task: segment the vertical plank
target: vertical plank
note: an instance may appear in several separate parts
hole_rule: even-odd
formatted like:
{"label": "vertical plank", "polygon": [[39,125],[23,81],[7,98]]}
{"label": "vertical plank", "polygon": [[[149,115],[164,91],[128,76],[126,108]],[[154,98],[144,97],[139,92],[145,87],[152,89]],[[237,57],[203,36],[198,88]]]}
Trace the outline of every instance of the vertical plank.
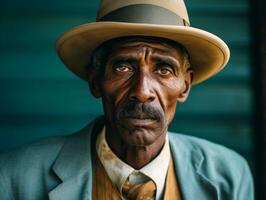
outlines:
{"label": "vertical plank", "polygon": [[259,44],[261,45],[260,49],[261,51],[260,55],[261,59],[261,63],[262,71],[261,75],[262,85],[261,89],[262,97],[262,106],[263,110],[262,114],[263,114],[262,120],[263,130],[262,132],[263,136],[263,154],[262,158],[263,162],[263,170],[262,168],[263,176],[263,181],[262,188],[261,188],[263,192],[261,200],[262,199],[266,199],[266,151],[266,20],[266,14],[265,10],[266,4],[265,0],[259,0],[261,1],[260,10],[260,23],[261,23],[259,27],[261,28],[260,31],[261,38],[259,39],[261,40]]}
{"label": "vertical plank", "polygon": [[251,10],[251,15],[252,39],[252,47],[251,51],[252,59],[253,78],[254,102],[254,134],[256,145],[255,153],[256,161],[256,176],[257,178],[255,184],[256,195],[256,199],[261,200],[266,200],[266,136],[266,15],[265,8],[266,4],[265,0],[255,0],[257,1],[250,0]]}

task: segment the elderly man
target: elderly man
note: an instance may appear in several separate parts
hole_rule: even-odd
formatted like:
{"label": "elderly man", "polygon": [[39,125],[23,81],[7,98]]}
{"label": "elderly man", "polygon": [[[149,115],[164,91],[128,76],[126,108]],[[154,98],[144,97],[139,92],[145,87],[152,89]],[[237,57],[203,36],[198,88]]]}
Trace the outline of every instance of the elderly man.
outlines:
{"label": "elderly man", "polygon": [[174,116],[176,105],[186,100],[192,85],[205,80],[215,74],[225,66],[229,58],[229,50],[225,43],[217,37],[202,30],[190,27],[184,1],[170,0],[159,1],[155,0],[102,0],[96,22],[77,27],[64,34],[58,41],[57,48],[60,57],[69,68],[80,77],[88,81],[91,92],[96,97],[102,99],[104,114],[82,130],[70,136],[50,138],[2,155],[0,159],[0,199],[7,200],[11,199],[34,200],[46,199],[57,200],[61,199],[68,200],[90,199],[97,200],[143,200],[147,199],[160,200],[198,199],[203,200],[219,199],[228,200],[253,200],[253,184],[249,168],[245,160],[236,153],[219,145],[201,139],[168,132],[168,127]]}

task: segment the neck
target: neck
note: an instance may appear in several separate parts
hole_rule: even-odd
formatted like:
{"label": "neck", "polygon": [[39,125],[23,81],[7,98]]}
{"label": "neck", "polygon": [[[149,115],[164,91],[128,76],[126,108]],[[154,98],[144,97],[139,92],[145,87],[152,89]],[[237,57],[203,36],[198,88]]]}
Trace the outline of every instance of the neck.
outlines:
{"label": "neck", "polygon": [[139,146],[129,145],[127,144],[123,141],[114,136],[111,131],[110,132],[107,127],[106,132],[106,139],[108,144],[114,153],[123,161],[134,168],[135,169],[139,169],[143,167],[153,160],[160,152],[163,147],[164,143],[165,143],[166,131],[157,138],[155,142],[149,145],[145,146]]}

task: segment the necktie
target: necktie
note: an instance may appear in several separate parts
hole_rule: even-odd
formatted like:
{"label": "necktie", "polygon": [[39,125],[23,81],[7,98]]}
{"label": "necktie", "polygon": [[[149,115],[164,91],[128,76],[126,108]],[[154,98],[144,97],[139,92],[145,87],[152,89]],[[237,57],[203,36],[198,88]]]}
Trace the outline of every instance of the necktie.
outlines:
{"label": "necktie", "polygon": [[156,186],[154,182],[151,180],[145,183],[141,184],[134,185],[130,183],[128,179],[127,179],[125,183],[123,184],[122,191],[123,195],[130,200],[151,200],[155,195],[156,190]]}

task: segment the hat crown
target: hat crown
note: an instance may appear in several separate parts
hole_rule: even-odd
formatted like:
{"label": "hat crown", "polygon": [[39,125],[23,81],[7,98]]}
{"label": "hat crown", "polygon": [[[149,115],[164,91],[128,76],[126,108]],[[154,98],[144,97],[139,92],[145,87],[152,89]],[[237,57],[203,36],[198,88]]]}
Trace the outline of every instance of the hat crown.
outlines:
{"label": "hat crown", "polygon": [[183,0],[101,0],[101,1],[97,16],[97,21],[99,20],[110,13],[124,7],[142,4],[147,5],[157,6],[165,9],[171,12],[185,20],[189,25],[189,19],[187,11],[185,4]]}

